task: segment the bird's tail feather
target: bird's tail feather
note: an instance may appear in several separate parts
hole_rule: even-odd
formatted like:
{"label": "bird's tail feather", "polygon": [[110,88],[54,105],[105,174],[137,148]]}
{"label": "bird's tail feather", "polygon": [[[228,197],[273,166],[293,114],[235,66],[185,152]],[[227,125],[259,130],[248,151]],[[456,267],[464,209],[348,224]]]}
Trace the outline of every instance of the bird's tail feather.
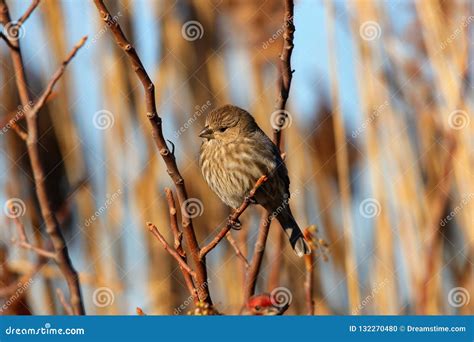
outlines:
{"label": "bird's tail feather", "polygon": [[297,256],[301,257],[306,254],[310,254],[311,250],[309,246],[305,240],[302,232],[296,222],[289,208],[280,212],[276,217],[280,223],[285,233],[288,237],[291,245]]}

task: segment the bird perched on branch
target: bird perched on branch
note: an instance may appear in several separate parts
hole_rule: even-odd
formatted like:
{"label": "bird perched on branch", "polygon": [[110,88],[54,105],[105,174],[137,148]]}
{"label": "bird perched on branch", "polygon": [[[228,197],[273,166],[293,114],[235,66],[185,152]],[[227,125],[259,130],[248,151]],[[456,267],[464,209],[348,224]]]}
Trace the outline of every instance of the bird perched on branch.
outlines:
{"label": "bird perched on branch", "polygon": [[292,214],[288,203],[290,197],[288,172],[277,147],[265,133],[258,126],[251,114],[241,108],[231,105],[225,105],[210,112],[207,117],[205,126],[199,135],[204,140],[201,146],[200,155],[200,164],[202,173],[209,186],[225,204],[235,209],[239,207],[261,176],[266,175],[269,179],[257,189],[254,198],[255,202],[261,205],[270,213],[271,217],[278,220],[288,237],[292,247],[299,257],[310,253],[310,249]]}

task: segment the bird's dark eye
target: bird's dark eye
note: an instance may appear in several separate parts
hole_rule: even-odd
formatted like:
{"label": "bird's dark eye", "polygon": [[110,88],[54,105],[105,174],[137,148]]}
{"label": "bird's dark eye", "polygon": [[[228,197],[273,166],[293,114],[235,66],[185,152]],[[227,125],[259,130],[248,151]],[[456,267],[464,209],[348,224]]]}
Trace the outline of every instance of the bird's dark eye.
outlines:
{"label": "bird's dark eye", "polygon": [[261,309],[261,308],[258,304],[256,307],[255,305],[255,310],[258,311],[262,310]]}
{"label": "bird's dark eye", "polygon": [[222,127],[217,130],[222,133],[226,131],[227,127]]}

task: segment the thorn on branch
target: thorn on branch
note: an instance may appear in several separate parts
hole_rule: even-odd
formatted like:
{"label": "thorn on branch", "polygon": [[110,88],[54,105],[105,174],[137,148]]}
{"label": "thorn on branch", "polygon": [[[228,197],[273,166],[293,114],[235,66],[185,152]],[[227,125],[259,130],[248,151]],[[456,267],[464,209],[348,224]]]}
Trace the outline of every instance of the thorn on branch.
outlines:
{"label": "thorn on branch", "polygon": [[171,147],[171,149],[170,153],[173,155],[174,155],[175,149],[175,145],[172,141],[167,139],[166,141],[169,143],[170,143]]}

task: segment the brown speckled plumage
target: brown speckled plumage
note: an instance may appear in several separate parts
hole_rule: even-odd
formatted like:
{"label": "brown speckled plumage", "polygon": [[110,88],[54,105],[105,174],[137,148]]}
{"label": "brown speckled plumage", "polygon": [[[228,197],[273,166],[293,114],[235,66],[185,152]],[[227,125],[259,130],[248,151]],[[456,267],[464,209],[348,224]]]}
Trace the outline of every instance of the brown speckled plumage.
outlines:
{"label": "brown speckled plumage", "polygon": [[289,196],[289,181],[287,169],[281,158],[277,148],[259,127],[252,116],[243,109],[231,105],[227,105],[216,109],[209,113],[206,119],[206,126],[200,135],[204,140],[201,146],[200,159],[202,174],[210,187],[224,203],[233,208],[239,207],[242,202],[262,175],[266,175],[270,178],[260,187],[255,195],[256,201],[276,217],[286,232],[295,251],[300,256],[309,253],[309,248],[304,240],[303,235],[294,219],[288,204]]}

